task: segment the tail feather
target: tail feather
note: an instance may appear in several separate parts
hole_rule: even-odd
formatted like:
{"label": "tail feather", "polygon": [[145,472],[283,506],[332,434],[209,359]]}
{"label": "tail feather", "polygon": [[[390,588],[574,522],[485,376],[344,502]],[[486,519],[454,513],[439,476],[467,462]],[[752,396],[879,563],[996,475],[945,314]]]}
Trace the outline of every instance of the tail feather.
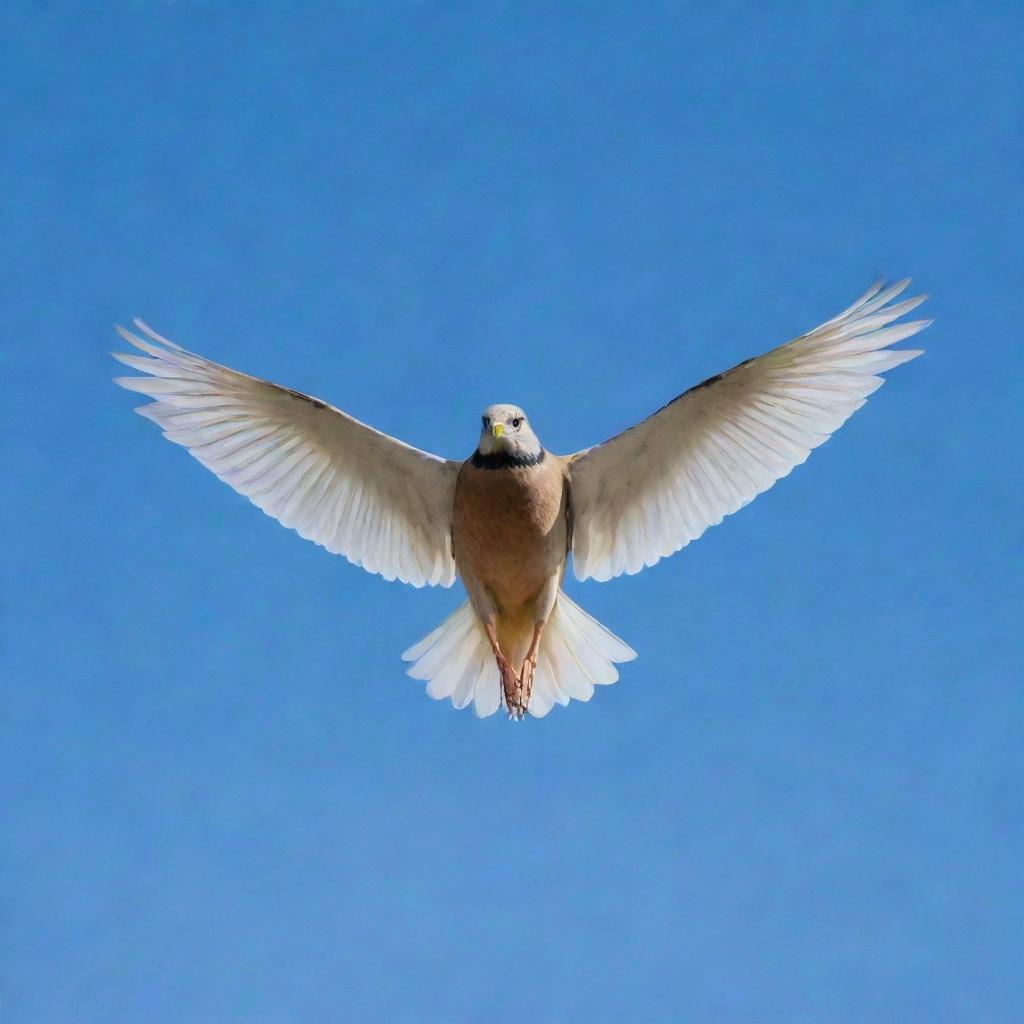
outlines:
{"label": "tail feather", "polygon": [[570,599],[564,592],[560,592],[543,634],[533,692],[528,710],[535,717],[544,717],[553,705],[548,690],[549,686],[559,704],[567,705],[570,699],[586,701],[593,695],[595,685],[608,685],[617,681],[619,675],[614,663],[635,659],[636,652]]}
{"label": "tail feather", "polygon": [[[429,650],[442,635],[462,622],[468,621],[471,614],[471,609],[469,603],[465,602],[445,619],[441,624],[404,652],[401,657],[406,661],[417,661]],[[415,675],[414,678],[428,678],[430,677]]]}
{"label": "tail feather", "polygon": [[485,655],[485,663],[480,675],[477,679],[473,701],[475,714],[481,718],[487,717],[495,713],[501,705],[502,692],[499,670],[488,646]]}
{"label": "tail feather", "polygon": [[430,633],[403,653],[402,658],[412,663],[406,671],[411,677],[427,681],[426,693],[435,700],[450,699],[456,708],[461,709],[473,702],[476,715],[483,717],[493,714],[501,704],[500,676],[483,627],[467,601]]}
{"label": "tail feather", "polygon": [[457,676],[450,672],[440,673],[443,668],[457,664],[464,666],[475,649],[473,633],[475,624],[473,615],[466,614],[453,621],[416,662],[410,672],[420,679],[435,681],[440,675],[444,678],[452,678],[453,684],[457,681]]}
{"label": "tail feather", "polygon": [[551,660],[559,690],[564,696],[564,704],[568,703],[569,699],[575,699],[585,702],[590,700],[594,692],[594,684],[580,669],[579,663],[568,644],[562,631],[554,631],[547,646],[547,653]]}
{"label": "tail feather", "polygon": [[[542,636],[529,708],[532,717],[544,717],[556,703],[565,706],[572,699],[587,701],[592,697],[595,685],[608,685],[619,679],[615,663],[633,660],[637,653],[560,591]],[[477,717],[487,717],[499,709],[502,700],[500,676],[483,627],[467,601],[430,633],[403,653],[402,658],[411,663],[406,674],[427,681],[427,694],[435,700],[450,699],[457,709],[473,704]]]}
{"label": "tail feather", "polygon": [[562,592],[559,597],[559,605],[569,618],[573,620],[592,646],[609,660],[616,663],[628,662],[637,658],[637,652],[609,630],[583,609],[572,601]]}

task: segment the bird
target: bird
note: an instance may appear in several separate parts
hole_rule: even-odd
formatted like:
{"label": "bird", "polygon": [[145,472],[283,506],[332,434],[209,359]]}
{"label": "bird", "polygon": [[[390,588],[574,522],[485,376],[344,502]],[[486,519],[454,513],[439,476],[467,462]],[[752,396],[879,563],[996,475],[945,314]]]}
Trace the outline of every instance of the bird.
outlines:
{"label": "bird", "polygon": [[602,581],[638,571],[681,549],[800,465],[884,382],[880,374],[921,355],[922,350],[890,347],[928,327],[930,320],[901,320],[928,296],[898,300],[910,282],[877,280],[853,305],[811,331],[693,386],[644,419],[596,446],[562,457],[545,450],[524,410],[513,404],[492,404],[483,411],[476,446],[467,459],[451,460],[408,446],[318,398],[227,368],[178,346],[135,319],[136,333],[117,326],[120,336],[142,354],[111,353],[142,376],[117,377],[114,382],[152,400],[135,409],[225,482],[283,525],[365,570],[415,586],[464,584],[467,599],[437,627],[403,653],[409,675],[426,683],[426,694],[486,718],[504,707],[509,719],[542,718],[557,704],[590,700],[596,688],[619,679],[617,666],[637,657],[632,648],[573,601],[562,588],[569,560],[577,579]]}

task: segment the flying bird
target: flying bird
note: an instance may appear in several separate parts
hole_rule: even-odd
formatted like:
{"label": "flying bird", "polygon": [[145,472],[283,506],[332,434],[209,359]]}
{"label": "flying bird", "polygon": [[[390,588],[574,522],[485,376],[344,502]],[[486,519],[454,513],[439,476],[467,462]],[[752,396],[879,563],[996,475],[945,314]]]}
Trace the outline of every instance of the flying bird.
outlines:
{"label": "flying bird", "polygon": [[147,376],[115,378],[119,385],[154,399],[136,410],[236,490],[299,535],[386,579],[448,587],[461,577],[469,599],[404,654],[410,676],[427,682],[427,694],[485,718],[504,706],[510,718],[543,717],[557,703],[590,699],[596,686],[617,681],[616,665],[637,656],[631,648],[572,601],[561,588],[570,553],[576,578],[602,581],[641,570],[690,543],[806,460],[884,382],[879,375],[921,354],[888,347],[926,328],[930,320],[895,323],[927,297],[896,301],[910,280],[887,286],[880,280],[849,308],[810,332],[692,387],[647,418],[603,443],[568,456],[553,455],[543,447],[523,409],[501,403],[484,409],[475,451],[465,460],[448,460],[406,445],[316,398],[230,369],[187,351],[134,320],[143,337],[118,327],[119,334],[144,355],[114,353],[116,359]]}

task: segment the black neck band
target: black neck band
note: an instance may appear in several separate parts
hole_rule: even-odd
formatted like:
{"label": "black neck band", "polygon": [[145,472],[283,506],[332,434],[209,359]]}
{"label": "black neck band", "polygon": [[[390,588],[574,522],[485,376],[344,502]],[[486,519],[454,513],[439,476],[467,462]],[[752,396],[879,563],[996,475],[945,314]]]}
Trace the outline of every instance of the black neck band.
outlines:
{"label": "black neck band", "polygon": [[475,468],[490,470],[534,467],[543,462],[545,457],[545,452],[542,448],[538,454],[524,454],[511,451],[499,451],[487,454],[483,454],[478,450],[473,453],[470,461]]}

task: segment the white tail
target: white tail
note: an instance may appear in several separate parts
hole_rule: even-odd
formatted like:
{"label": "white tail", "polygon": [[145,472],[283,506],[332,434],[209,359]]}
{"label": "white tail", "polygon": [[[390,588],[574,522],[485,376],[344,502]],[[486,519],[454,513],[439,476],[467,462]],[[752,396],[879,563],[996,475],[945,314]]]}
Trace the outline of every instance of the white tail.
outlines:
{"label": "white tail", "polygon": [[[535,717],[544,717],[556,702],[566,706],[571,698],[586,701],[593,695],[595,685],[613,684],[619,677],[615,664],[635,659],[637,653],[561,592],[543,632],[528,712]],[[478,718],[492,715],[501,705],[500,675],[482,625],[467,601],[427,636],[403,653],[402,658],[412,663],[407,671],[411,677],[428,681],[427,694],[438,701],[449,697],[456,708],[467,707],[472,702]]]}

